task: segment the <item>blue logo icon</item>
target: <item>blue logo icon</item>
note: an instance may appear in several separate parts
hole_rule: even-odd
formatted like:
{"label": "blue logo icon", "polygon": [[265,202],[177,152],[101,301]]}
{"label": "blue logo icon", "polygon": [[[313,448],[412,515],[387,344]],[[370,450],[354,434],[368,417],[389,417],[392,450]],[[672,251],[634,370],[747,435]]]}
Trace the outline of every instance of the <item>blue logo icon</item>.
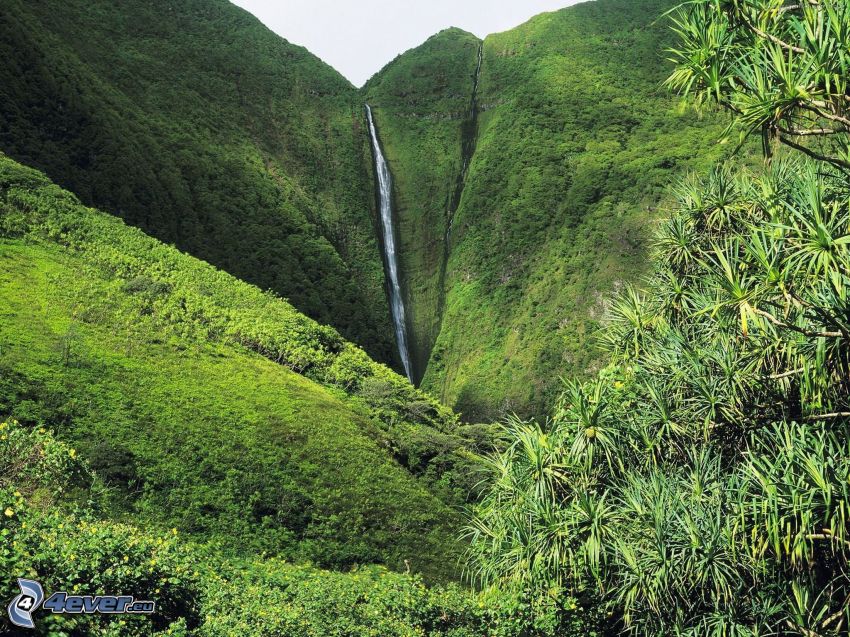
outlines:
{"label": "blue logo icon", "polygon": [[25,628],[34,628],[35,624],[32,618],[32,613],[38,609],[42,603],[44,598],[44,593],[42,587],[38,582],[22,578],[18,578],[18,583],[21,593],[12,600],[8,607],[9,618],[14,625]]}
{"label": "blue logo icon", "polygon": [[46,599],[42,586],[37,581],[19,578],[18,583],[21,593],[13,599],[7,607],[9,618],[15,626],[32,629],[36,627],[31,614],[40,609],[57,614],[69,613],[74,614],[84,613],[117,614],[150,614],[155,612],[155,602],[147,600],[137,600],[131,595],[69,595],[64,591],[55,592]]}

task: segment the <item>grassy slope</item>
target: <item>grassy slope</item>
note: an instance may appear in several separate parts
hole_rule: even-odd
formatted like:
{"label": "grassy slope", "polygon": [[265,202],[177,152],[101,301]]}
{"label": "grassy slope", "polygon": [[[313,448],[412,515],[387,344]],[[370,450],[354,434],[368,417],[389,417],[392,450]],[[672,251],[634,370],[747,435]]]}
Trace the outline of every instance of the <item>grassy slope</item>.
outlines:
{"label": "grassy slope", "polygon": [[372,178],[360,96],[345,79],[306,50],[280,39],[247,13],[223,0],[156,1],[123,3],[83,0],[31,2],[8,0],[0,10],[0,150],[45,172],[88,204],[118,214],[128,222],[265,289],[274,289],[316,320],[335,326],[381,360],[392,361],[395,355],[383,285],[383,272],[373,226]]}
{"label": "grassy slope", "polygon": [[456,513],[426,488],[426,475],[419,480],[393,459],[393,452],[413,469],[403,440],[411,435],[429,460],[452,464],[448,446],[463,453],[449,415],[335,333],[299,315],[289,305],[158,242],[104,214],[84,207],[39,174],[0,156],[0,411],[27,423],[53,425],[119,490],[112,513],[149,524],[174,526],[199,538],[216,540],[240,551],[266,551],[334,566],[377,561],[402,569],[405,561],[434,578],[454,572]]}
{"label": "grassy slope", "polygon": [[[559,376],[587,374],[598,360],[592,342],[603,298],[624,281],[637,279],[647,266],[646,244],[667,184],[688,169],[705,167],[724,152],[711,142],[721,137],[722,127],[714,121],[698,122],[682,113],[660,85],[668,69],[661,52],[669,35],[664,24],[652,24],[672,3],[666,0],[600,0],[536,17],[518,28],[486,38],[478,97],[479,113],[477,145],[455,221],[447,270],[445,311],[422,385],[471,419],[495,418],[513,410],[523,414],[544,412],[559,387]],[[392,168],[400,189],[410,182],[417,197],[428,196],[429,182],[419,177],[447,171],[461,150],[457,144],[443,167],[425,167],[434,156],[422,154],[416,162],[395,162]],[[415,150],[394,148],[418,141],[405,132],[391,140],[392,129],[384,125],[384,140],[396,157],[413,156]],[[406,256],[406,267],[435,255],[425,242],[405,240],[404,248],[429,254]],[[405,98],[412,102],[431,90],[427,82],[418,82]],[[443,192],[434,192],[425,207],[442,205]],[[411,60],[394,63],[416,67],[420,53],[414,49]],[[436,124],[418,136],[439,135],[441,123]],[[416,120],[417,131],[429,124]],[[369,85],[385,85],[378,78]]]}
{"label": "grassy slope", "polygon": [[[262,555],[242,557],[213,546],[199,545],[174,529],[150,529],[102,518],[104,494],[100,479],[74,449],[47,430],[0,418],[0,577],[0,598],[11,599],[19,593],[17,576],[36,578],[46,590],[85,593],[131,591],[136,598],[156,601],[156,613],[149,615],[58,614],[38,612],[35,629],[25,634],[49,637],[156,637],[458,637],[508,637],[543,634],[531,628],[552,625],[558,608],[554,600],[532,607],[519,594],[489,590],[480,594],[452,583],[424,586],[421,575],[392,573],[379,566],[359,567],[347,572],[333,572]],[[569,598],[563,626],[575,630],[553,632],[561,636],[596,634],[583,629],[582,613]],[[4,614],[0,614],[0,635],[21,635]]]}
{"label": "grassy slope", "polygon": [[412,356],[416,380],[422,377],[440,327],[445,258],[445,241],[448,220],[456,207],[455,197],[461,170],[464,127],[469,120],[473,85],[480,42],[475,36],[458,29],[448,29],[432,37],[422,45],[398,57],[368,82],[364,88],[365,98],[372,106],[383,149],[393,173],[395,209],[398,222],[400,263],[403,273]]}

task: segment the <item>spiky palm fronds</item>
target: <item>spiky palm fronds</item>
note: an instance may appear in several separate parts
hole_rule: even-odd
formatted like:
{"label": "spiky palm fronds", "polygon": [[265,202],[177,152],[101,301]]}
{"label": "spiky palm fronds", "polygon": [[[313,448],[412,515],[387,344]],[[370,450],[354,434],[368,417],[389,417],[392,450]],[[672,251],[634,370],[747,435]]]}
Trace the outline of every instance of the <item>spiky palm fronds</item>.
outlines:
{"label": "spiky palm fronds", "polygon": [[845,170],[850,170],[847,139],[850,123],[847,116],[850,63],[850,10],[845,0],[807,0],[792,3],[779,0],[694,0],[684,3],[671,13],[672,27],[679,37],[679,45],[669,51],[676,68],[668,80],[670,88],[692,98],[696,104],[716,103],[730,110],[745,134],[757,133],[762,136],[765,151],[770,154],[775,140]]}
{"label": "spiky palm fronds", "polygon": [[716,171],[704,181],[691,180],[670,223],[662,227],[662,246],[683,245],[678,235],[684,226],[699,227],[684,251],[660,261],[651,283],[671,285],[647,295],[629,287],[612,307],[605,339],[613,365],[589,383],[568,382],[547,426],[513,421],[508,426],[514,444],[495,463],[499,476],[472,519],[473,561],[486,581],[513,581],[526,586],[597,586],[603,599],[633,634],[767,634],[779,631],[821,635],[840,634],[849,626],[837,616],[850,589],[844,570],[850,555],[850,454],[846,425],[850,408],[850,312],[849,197],[837,178],[800,161],[776,161],[764,175]]}
{"label": "spiky palm fronds", "polygon": [[787,141],[809,158],[774,158],[759,174],[720,166],[704,178],[691,177],[678,184],[676,208],[661,228],[649,293],[628,287],[613,303],[602,339],[612,363],[590,382],[568,382],[547,426],[515,421],[508,425],[514,444],[492,464],[496,478],[471,521],[472,563],[485,581],[518,583],[527,587],[592,587],[623,631],[636,635],[797,635],[823,637],[850,633],[850,269],[850,157],[847,152],[850,129],[850,7],[845,0],[691,0],[673,15],[681,41],[670,85],[705,102],[713,100],[732,109],[744,129],[762,134],[768,148],[776,138]]}

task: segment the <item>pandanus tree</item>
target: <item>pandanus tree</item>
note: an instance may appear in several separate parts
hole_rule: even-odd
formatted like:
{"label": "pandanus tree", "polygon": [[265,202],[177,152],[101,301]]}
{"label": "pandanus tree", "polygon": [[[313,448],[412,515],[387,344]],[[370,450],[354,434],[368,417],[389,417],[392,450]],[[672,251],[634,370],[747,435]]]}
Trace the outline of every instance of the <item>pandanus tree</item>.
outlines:
{"label": "pandanus tree", "polygon": [[699,104],[714,102],[731,111],[744,133],[761,133],[767,152],[777,142],[784,143],[814,158],[844,169],[850,169],[848,134],[850,128],[848,82],[850,75],[850,8],[845,0],[698,0],[684,4],[672,12],[673,27],[679,37],[679,46],[671,52],[677,67],[667,82],[675,89],[690,96]]}
{"label": "pandanus tree", "polygon": [[613,301],[602,341],[611,363],[590,382],[569,382],[547,423],[513,421],[506,425],[507,450],[489,462],[495,478],[470,520],[470,573],[486,585],[513,586],[531,595],[558,596],[568,592],[606,610],[609,631],[643,635],[847,635],[850,630],[850,183],[848,179],[850,11],[845,0],[695,0],[672,12],[673,27],[680,36],[670,85],[703,106],[713,103],[732,112],[735,124],[762,136],[768,159],[758,171],[721,166],[705,177],[689,177],[676,187],[674,209],[660,227],[654,271],[641,290],[630,289]]}

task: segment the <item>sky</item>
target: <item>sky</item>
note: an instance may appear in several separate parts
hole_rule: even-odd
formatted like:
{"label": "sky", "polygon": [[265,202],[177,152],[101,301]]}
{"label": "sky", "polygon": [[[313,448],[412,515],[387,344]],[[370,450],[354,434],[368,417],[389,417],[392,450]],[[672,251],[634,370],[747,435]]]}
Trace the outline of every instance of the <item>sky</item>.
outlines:
{"label": "sky", "polygon": [[427,38],[445,28],[458,27],[481,37],[515,27],[538,13],[555,10],[578,2],[578,0],[271,0],[233,0],[235,4],[251,12],[273,31],[291,42],[305,47],[341,73],[358,87],[397,55],[424,42]]}

